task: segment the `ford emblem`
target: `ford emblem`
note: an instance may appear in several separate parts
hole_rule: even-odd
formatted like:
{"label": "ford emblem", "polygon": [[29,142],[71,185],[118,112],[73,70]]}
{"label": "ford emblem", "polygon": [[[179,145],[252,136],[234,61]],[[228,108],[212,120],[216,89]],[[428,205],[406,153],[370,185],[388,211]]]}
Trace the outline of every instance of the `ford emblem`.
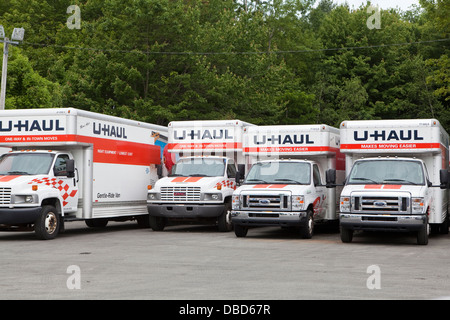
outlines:
{"label": "ford emblem", "polygon": [[374,202],[374,205],[380,207],[386,207],[387,205],[387,203],[383,201],[378,201]]}
{"label": "ford emblem", "polygon": [[265,204],[264,205],[270,204],[270,200],[266,199],[261,199],[263,200],[259,200],[260,205],[261,204]]}

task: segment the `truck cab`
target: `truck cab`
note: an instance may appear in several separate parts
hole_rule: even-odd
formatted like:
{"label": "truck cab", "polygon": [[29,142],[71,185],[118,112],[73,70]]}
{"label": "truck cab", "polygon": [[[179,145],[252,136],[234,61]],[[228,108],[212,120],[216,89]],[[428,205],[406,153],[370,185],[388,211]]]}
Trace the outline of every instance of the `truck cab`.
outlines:
{"label": "truck cab", "polygon": [[357,160],[354,164],[347,179],[341,198],[340,208],[341,214],[341,237],[344,242],[351,242],[353,229],[414,231],[418,232],[418,241],[423,244],[429,232],[427,212],[432,204],[433,196],[431,184],[426,167],[422,160],[418,159],[391,157],[379,157]]}
{"label": "truck cab", "polygon": [[286,227],[300,227],[302,238],[312,238],[313,232],[314,220],[324,220],[328,204],[325,200],[327,192],[323,178],[324,172],[317,162],[305,160],[265,160],[253,165],[241,187],[233,195],[232,219],[235,226],[236,236],[241,237],[246,235],[249,227],[275,226]]}
{"label": "truck cab", "polygon": [[150,216],[150,224],[153,229],[158,231],[163,230],[168,220],[203,221],[217,222],[220,231],[231,231],[231,196],[236,186],[235,180],[237,169],[233,159],[217,156],[182,157],[172,168],[171,173],[166,177],[159,180],[148,194],[148,200]]}
{"label": "truck cab", "polygon": [[0,157],[0,224],[6,225],[10,228],[34,228],[38,238],[45,239],[54,237],[58,232],[61,224],[60,217],[77,211],[78,189],[73,157],[70,152],[43,150],[26,150],[6,153]]}

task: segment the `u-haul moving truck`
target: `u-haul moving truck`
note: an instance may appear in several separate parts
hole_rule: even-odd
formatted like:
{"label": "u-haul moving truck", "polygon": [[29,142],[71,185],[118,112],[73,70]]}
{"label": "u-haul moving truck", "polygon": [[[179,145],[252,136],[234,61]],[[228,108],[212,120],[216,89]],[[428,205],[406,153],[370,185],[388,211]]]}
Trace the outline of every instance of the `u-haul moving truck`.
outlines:
{"label": "u-haul moving truck", "polygon": [[344,160],[339,151],[340,141],[338,129],[325,125],[293,125],[289,126],[271,126],[251,127],[247,129],[244,135],[244,153],[249,156],[253,164],[243,184],[233,194],[232,220],[236,236],[245,237],[249,228],[265,226],[300,227],[302,238],[312,238],[314,223],[321,221],[338,221],[336,209],[338,205],[336,194],[336,188],[326,188],[325,179],[325,172],[329,169],[337,169],[337,181],[343,181],[344,175]]}
{"label": "u-haul moving truck", "polygon": [[447,175],[448,165],[449,137],[438,121],[434,119],[411,120],[347,121],[341,122],[341,151],[346,155],[346,183],[340,197],[340,210],[341,238],[343,242],[352,242],[353,230],[371,230],[412,231],[417,232],[417,243],[427,245],[429,230],[448,234],[448,191],[439,188],[440,174]]}
{"label": "u-haul moving truck", "polygon": [[29,228],[33,227],[39,239],[53,239],[64,226],[64,221],[70,220],[83,219],[88,226],[105,226],[109,219],[117,220],[136,219],[143,224],[148,223],[146,203],[148,185],[154,184],[158,178],[156,165],[161,164],[160,147],[154,144],[167,137],[167,128],[163,127],[75,109],[61,109],[11,110],[0,111],[0,146],[12,148],[12,151],[1,156],[0,161],[0,225],[10,230]]}
{"label": "u-haul moving truck", "polygon": [[169,220],[183,222],[210,222],[217,223],[220,231],[230,231],[232,227],[230,214],[231,210],[231,196],[236,187],[235,179],[237,172],[237,165],[245,166],[245,159],[242,153],[242,133],[244,128],[251,126],[251,124],[238,120],[214,120],[212,121],[176,121],[169,123],[168,147],[170,152],[178,153],[181,157],[173,167],[169,176],[159,180],[148,194],[148,209],[150,216],[150,224],[153,230],[159,231],[163,230]]}

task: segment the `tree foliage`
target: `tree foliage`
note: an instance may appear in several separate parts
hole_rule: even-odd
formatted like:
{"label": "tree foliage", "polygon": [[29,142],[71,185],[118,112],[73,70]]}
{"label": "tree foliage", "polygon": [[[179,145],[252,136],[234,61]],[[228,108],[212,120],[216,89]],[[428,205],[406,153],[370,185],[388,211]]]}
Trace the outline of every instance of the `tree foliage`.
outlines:
{"label": "tree foliage", "polygon": [[[449,2],[442,0],[420,0],[420,6],[405,12],[392,9],[380,11],[381,29],[369,29],[366,22],[372,13],[367,10],[369,3],[358,8],[335,4],[330,0],[279,0],[273,1],[186,0],[2,0],[0,4],[0,21],[9,35],[14,27],[26,28],[24,43],[11,49],[6,108],[73,107],[165,125],[171,120],[236,118],[256,124],[284,124],[325,123],[336,127],[344,119],[387,119],[436,117],[450,130],[450,79]],[[65,23],[72,13],[66,9],[75,3],[81,9],[81,29],[70,29]]]}

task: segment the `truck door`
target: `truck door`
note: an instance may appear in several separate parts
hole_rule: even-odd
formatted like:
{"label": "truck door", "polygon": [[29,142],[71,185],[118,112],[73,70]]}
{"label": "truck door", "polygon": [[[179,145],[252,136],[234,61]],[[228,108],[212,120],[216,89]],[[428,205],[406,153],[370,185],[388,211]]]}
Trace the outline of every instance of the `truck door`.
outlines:
{"label": "truck door", "polygon": [[325,185],[322,182],[321,176],[319,168],[317,164],[313,164],[313,180],[315,188],[316,193],[315,195],[315,199],[313,203],[314,211],[314,215],[315,219],[322,219],[325,217],[326,209],[326,203],[325,199],[326,195],[325,191],[326,191]]}
{"label": "truck door", "polygon": [[55,178],[54,181],[54,187],[60,191],[61,196],[63,200],[63,207],[65,213],[73,212],[77,210],[78,200],[78,188],[77,179],[78,181],[77,172],[75,177],[68,177],[68,174],[66,166],[66,161],[70,159],[68,154],[59,154],[56,159],[53,170]]}

